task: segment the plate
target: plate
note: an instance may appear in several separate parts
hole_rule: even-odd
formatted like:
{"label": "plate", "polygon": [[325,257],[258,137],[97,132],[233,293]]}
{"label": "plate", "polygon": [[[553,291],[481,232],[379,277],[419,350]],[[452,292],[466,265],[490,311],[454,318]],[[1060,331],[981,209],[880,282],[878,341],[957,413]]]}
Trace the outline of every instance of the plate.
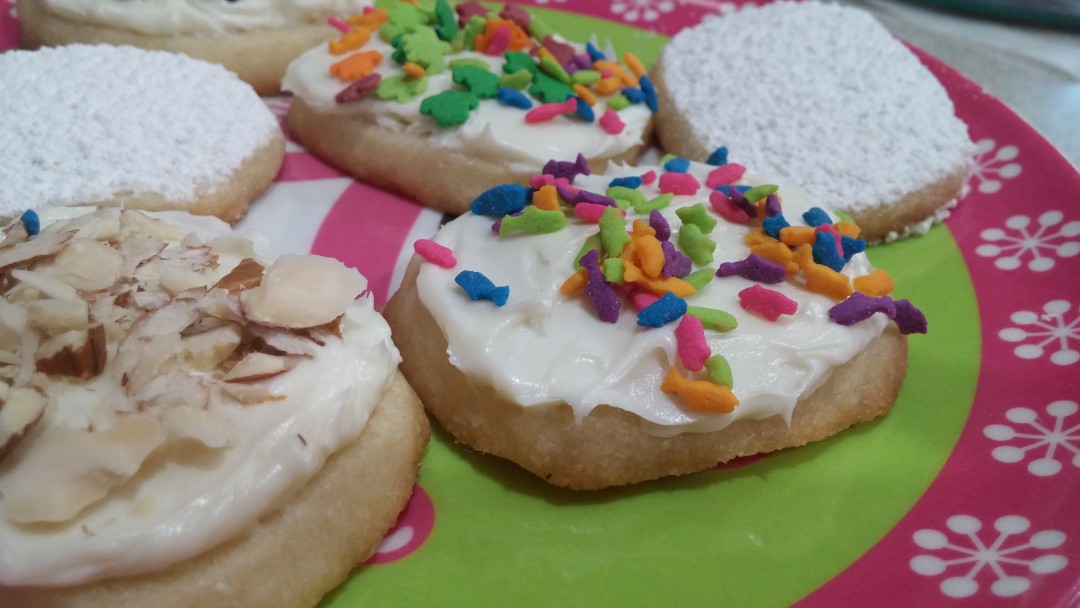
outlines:
{"label": "plate", "polygon": [[[888,416],[809,446],[736,462],[700,474],[593,493],[573,493],[552,488],[508,462],[472,453],[436,427],[412,500],[376,555],[324,601],[325,608],[365,605],[728,605],[749,607],[800,606],[988,606],[1075,607],[1080,598],[1080,405],[1080,175],[1040,136],[1006,107],[944,64],[920,52],[920,58],[944,85],[980,149],[969,193],[947,222],[922,237],[876,247],[870,258],[895,278],[899,294],[921,306],[930,321],[930,334],[911,338],[909,371],[896,406]],[[399,282],[414,239],[432,235],[443,216],[347,177],[290,142],[281,175],[239,227],[264,233],[281,252],[311,252],[338,257],[367,275],[377,303],[381,305]],[[734,10],[735,3],[704,0],[583,2],[548,1],[536,13],[573,40],[593,34],[651,62],[669,34],[698,21],[704,13]],[[0,13],[0,49],[15,44],[10,13]],[[281,117],[289,101],[269,98],[266,103]]]}

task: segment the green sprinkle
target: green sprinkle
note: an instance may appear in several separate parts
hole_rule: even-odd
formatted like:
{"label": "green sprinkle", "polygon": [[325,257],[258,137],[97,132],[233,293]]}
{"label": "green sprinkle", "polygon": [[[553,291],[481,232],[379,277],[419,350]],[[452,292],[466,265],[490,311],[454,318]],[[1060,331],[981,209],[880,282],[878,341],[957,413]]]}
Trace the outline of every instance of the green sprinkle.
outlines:
{"label": "green sprinkle", "polygon": [[503,66],[503,72],[508,74],[523,70],[527,70],[531,73],[535,73],[539,71],[539,67],[535,59],[529,54],[517,51],[506,51],[504,54],[505,62]]}
{"label": "green sprinkle", "polygon": [[504,216],[501,221],[499,231],[499,236],[506,236],[518,230],[529,234],[545,234],[555,232],[563,228],[567,222],[565,214],[560,210],[544,210],[530,205],[525,207],[523,213],[517,216],[509,215]]}
{"label": "green sprinkle", "polygon": [[640,190],[619,186],[615,186],[607,189],[606,196],[613,198],[621,209],[625,209],[631,206],[637,207],[647,204],[647,200],[644,194]]}
{"label": "green sprinkle", "polygon": [[441,72],[445,69],[444,55],[451,52],[452,48],[449,44],[440,40],[432,29],[426,28],[415,32],[406,34],[401,42],[407,60],[422,66],[429,75]]}
{"label": "green sprinkle", "polygon": [[659,164],[662,165],[666,164],[669,161],[678,157],[677,155],[668,153],[663,155],[660,160]]}
{"label": "green sprinkle", "polygon": [[630,105],[630,101],[623,94],[617,94],[608,98],[607,102],[607,107],[615,111],[620,111]]}
{"label": "green sprinkle", "polygon": [[486,19],[479,16],[474,16],[466,23],[463,29],[464,34],[463,41],[463,48],[472,51],[475,47],[475,38],[486,28]]}
{"label": "green sprinkle", "polygon": [[[738,322],[734,316],[722,310],[718,309],[696,306],[688,306],[686,313],[699,319],[705,328],[710,330],[724,332],[730,331],[738,327]],[[712,269],[702,269],[700,272],[707,270],[712,274]]]}
{"label": "green sprinkle", "polygon": [[468,118],[470,111],[478,106],[479,100],[475,94],[465,91],[448,90],[426,98],[421,102],[420,109],[421,114],[432,116],[441,127],[448,127],[464,123]]}
{"label": "green sprinkle", "polygon": [[851,216],[841,211],[833,209],[832,211],[841,221],[854,222]]}
{"label": "green sprinkle", "polygon": [[529,89],[529,94],[543,103],[560,103],[573,96],[574,92],[570,87],[554,78],[553,78],[542,72],[538,71],[534,73],[534,80]]}
{"label": "green sprinkle", "polygon": [[437,24],[437,32],[440,39],[446,41],[450,41],[455,37],[459,30],[455,11],[446,0],[437,0],[435,4],[434,11]]}
{"label": "green sprinkle", "polygon": [[428,84],[427,76],[413,79],[404,74],[382,79],[377,86],[374,92],[375,96],[382,100],[391,100],[404,103],[424,93]]}
{"label": "green sprinkle", "polygon": [[603,260],[603,271],[606,282],[619,285],[623,284],[623,260],[619,258],[607,258]]}
{"label": "green sprinkle", "polygon": [[703,234],[710,234],[717,224],[716,220],[708,214],[702,202],[697,204],[676,210],[676,214],[682,221],[684,225],[691,224],[698,226]]}
{"label": "green sprinkle", "polygon": [[500,79],[500,86],[512,88],[518,90],[524,89],[530,85],[533,79],[533,72],[523,69],[512,73],[503,75]]}
{"label": "green sprinkle", "polygon": [[579,70],[571,75],[571,79],[574,84],[590,85],[599,81],[600,77],[600,73],[594,70]]}
{"label": "green sprinkle", "polygon": [[575,257],[574,268],[576,270],[580,269],[580,259],[590,251],[595,249],[599,252],[602,246],[601,241],[601,237],[599,233],[595,233],[587,237],[581,249]]}
{"label": "green sprinkle", "polygon": [[482,69],[474,66],[464,66],[453,70],[452,75],[453,82],[463,85],[471,92],[481,99],[494,98],[499,90],[500,84],[499,76],[487,70],[486,67]]}
{"label": "green sprinkle", "polygon": [[778,186],[774,184],[762,184],[754,187],[746,191],[744,195],[749,202],[755,202],[765,198],[778,190]]}
{"label": "green sprinkle", "polygon": [[481,59],[475,58],[459,58],[451,61],[450,60],[449,67],[452,71],[462,67],[471,66],[485,70],[489,70],[489,65]]}
{"label": "green sprinkle", "polygon": [[[394,38],[400,35],[420,31],[427,25],[428,17],[418,8],[404,2],[396,2],[386,6],[388,21],[381,26],[379,32],[382,39],[388,43]],[[430,32],[434,35],[434,31]]]}
{"label": "green sprinkle", "polygon": [[700,227],[694,224],[684,224],[679,230],[677,246],[696,264],[704,266],[713,261],[713,253],[716,247],[716,243],[703,233]]}
{"label": "green sprinkle", "polygon": [[534,15],[532,15],[529,24],[529,33],[536,39],[542,42],[547,36],[554,34],[554,30],[548,25]]}
{"label": "green sprinkle", "polygon": [[545,73],[565,85],[571,84],[571,78],[564,68],[555,60],[550,56],[543,56],[540,61],[540,69]]}
{"label": "green sprinkle", "polygon": [[716,383],[730,388],[734,388],[731,368],[727,360],[721,355],[717,354],[709,357],[705,363],[705,367],[711,379]]}
{"label": "green sprinkle", "polygon": [[706,267],[693,272],[682,280],[693,285],[696,290],[700,290],[714,278],[716,270],[712,268]]}
{"label": "green sprinkle", "polygon": [[625,220],[619,210],[613,207],[605,209],[599,221],[601,243],[603,248],[603,252],[610,256],[618,256],[632,239],[626,230]]}
{"label": "green sprinkle", "polygon": [[641,205],[636,205],[634,208],[635,213],[642,214],[646,214],[651,213],[652,210],[657,210],[665,208],[671,203],[674,195],[671,193],[665,193],[654,198]]}

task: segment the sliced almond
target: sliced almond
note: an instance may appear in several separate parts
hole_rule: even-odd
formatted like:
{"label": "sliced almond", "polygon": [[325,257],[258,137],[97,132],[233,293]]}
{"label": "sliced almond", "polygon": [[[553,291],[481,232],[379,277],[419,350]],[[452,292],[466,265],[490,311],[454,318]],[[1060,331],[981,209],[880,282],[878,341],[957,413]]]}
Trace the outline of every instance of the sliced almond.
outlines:
{"label": "sliced almond", "polygon": [[185,372],[174,368],[161,375],[156,376],[146,383],[135,397],[137,410],[142,411],[162,411],[181,406],[189,406],[204,409],[208,406],[210,397],[210,390],[202,376]]}
{"label": "sliced almond", "polygon": [[286,399],[283,395],[272,393],[264,384],[258,383],[223,383],[219,385],[224,393],[230,396],[242,405],[255,405],[271,401],[276,401]]}
{"label": "sliced almond", "polygon": [[265,269],[263,265],[251,258],[243,258],[239,264],[217,282],[213,287],[226,290],[229,294],[236,294],[242,291],[256,287],[261,284]]}
{"label": "sliced almond", "polygon": [[137,268],[147,261],[160,254],[166,247],[165,241],[147,234],[135,233],[127,236],[120,241],[117,247],[122,259],[122,267],[121,271],[123,276],[132,276]]}
{"label": "sliced almond", "polygon": [[233,441],[238,430],[232,421],[217,413],[188,405],[181,405],[164,411],[161,419],[164,426],[177,438],[194,440],[209,448],[219,448],[229,446]]}
{"label": "sliced almond", "polygon": [[68,231],[59,233],[43,233],[24,241],[16,243],[10,246],[0,247],[0,272],[15,265],[37,260],[55,255],[61,251],[74,236],[75,232]]}
{"label": "sliced almond", "polygon": [[27,303],[26,308],[30,325],[50,336],[66,331],[84,330],[89,326],[90,318],[89,305],[84,301],[80,302],[50,299],[48,300],[38,300]]}
{"label": "sliced almond", "polygon": [[204,370],[210,370],[216,367],[233,353],[240,344],[242,337],[242,330],[234,324],[228,324],[197,334],[183,338],[180,347],[180,358],[197,369]]}
{"label": "sliced almond", "polygon": [[122,258],[119,252],[106,244],[86,238],[75,238],[47,265],[40,269],[79,290],[91,292],[111,288],[121,276]]}
{"label": "sliced almond", "polygon": [[328,323],[340,316],[365,287],[367,281],[355,270],[347,267],[339,261],[331,258],[286,254],[277,259],[266,271],[261,284],[257,287],[242,292],[240,296],[245,315],[251,320],[261,324],[295,329],[313,327]]}
{"label": "sliced almond", "polygon": [[86,330],[75,330],[62,333],[41,344],[35,356],[37,371],[50,375],[68,376],[86,380],[100,374],[104,369],[107,357],[105,328],[101,325],[96,325]]}
{"label": "sliced almond", "polygon": [[28,388],[11,388],[0,405],[0,462],[13,449],[18,442],[25,438],[32,428],[40,421],[44,414],[48,400],[45,396],[36,390]]}
{"label": "sliced almond", "polygon": [[285,357],[256,352],[251,352],[234,365],[230,371],[223,377],[223,381],[229,383],[250,383],[270,378],[282,374],[295,366],[295,361]]}
{"label": "sliced almond", "polygon": [[188,232],[181,228],[154,218],[140,211],[132,210],[125,210],[120,213],[119,224],[119,233],[121,239],[131,234],[146,234],[165,241],[180,241]]}
{"label": "sliced almond", "polygon": [[36,294],[18,293],[13,288],[8,295],[9,299],[16,301],[34,299],[43,294],[48,297],[75,302],[85,301],[75,288],[63,280],[44,272],[19,269],[10,269],[10,275],[22,284],[18,287],[29,287],[36,291]]}

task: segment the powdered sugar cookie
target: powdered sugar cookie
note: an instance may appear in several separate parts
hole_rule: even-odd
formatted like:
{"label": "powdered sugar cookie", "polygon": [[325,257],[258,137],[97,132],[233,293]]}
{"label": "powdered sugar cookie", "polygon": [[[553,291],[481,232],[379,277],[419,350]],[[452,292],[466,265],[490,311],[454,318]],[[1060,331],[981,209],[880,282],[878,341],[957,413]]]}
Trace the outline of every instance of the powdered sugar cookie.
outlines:
{"label": "powdered sugar cookie", "polygon": [[428,409],[457,439],[481,451],[507,458],[554,484],[576,489],[594,489],[703,470],[732,458],[805,444],[885,413],[892,405],[906,369],[906,332],[925,331],[924,319],[909,303],[886,297],[892,282],[868,263],[854,224],[839,221],[800,190],[676,160],[668,169],[620,167],[604,175],[536,178],[536,195],[509,185],[479,196],[471,212],[445,225],[409,267],[401,288],[384,310],[404,359],[402,368]]}
{"label": "powdered sugar cookie", "polygon": [[327,17],[358,9],[370,3],[359,0],[136,0],[18,0],[18,11],[23,47],[30,48],[77,43],[127,45],[148,49],[176,52],[225,66],[262,94],[278,93],[281,78],[289,62],[314,44],[331,38],[336,30],[327,24]]}
{"label": "powdered sugar cookie", "polygon": [[0,216],[9,217],[29,208],[39,209],[49,205],[112,204],[147,210],[183,210],[197,214],[214,215],[231,222],[244,216],[250,203],[270,185],[284,158],[284,138],[273,115],[251,88],[221,67],[176,54],[122,47],[74,45],[33,51],[13,51],[0,55],[0,108],[0,131],[6,134],[4,162],[0,164]]}
{"label": "powdered sugar cookie", "polygon": [[8,228],[0,250],[5,275],[0,336],[0,604],[7,606],[312,606],[373,551],[409,498],[429,430],[419,402],[396,368],[399,358],[387,325],[366,297],[353,300],[366,286],[362,276],[333,259],[288,254],[271,262],[254,243],[215,219],[172,212],[150,215],[135,210],[54,208],[36,236],[32,217]]}
{"label": "powdered sugar cookie", "polygon": [[945,91],[915,55],[866,12],[853,8],[814,2],[779,2],[711,19],[678,33],[665,48],[653,71],[662,104],[657,123],[659,139],[668,151],[703,162],[717,147],[726,146],[732,160],[771,175],[786,176],[838,210],[853,216],[871,241],[924,232],[957,202],[969,172],[974,148]]}
{"label": "powdered sugar cookie", "polygon": [[639,61],[625,65],[595,48],[570,45],[555,37],[544,23],[517,7],[491,11],[473,1],[452,8],[447,2],[437,2],[435,12],[426,12],[407,2],[386,2],[387,7],[347,19],[352,29],[339,39],[306,52],[290,66],[282,87],[296,94],[287,119],[295,134],[311,151],[368,182],[406,194],[422,204],[451,213],[464,213],[473,198],[488,187],[507,182],[522,183],[550,158],[581,156],[597,170],[610,160],[633,160],[639,155],[648,136],[656,99]]}

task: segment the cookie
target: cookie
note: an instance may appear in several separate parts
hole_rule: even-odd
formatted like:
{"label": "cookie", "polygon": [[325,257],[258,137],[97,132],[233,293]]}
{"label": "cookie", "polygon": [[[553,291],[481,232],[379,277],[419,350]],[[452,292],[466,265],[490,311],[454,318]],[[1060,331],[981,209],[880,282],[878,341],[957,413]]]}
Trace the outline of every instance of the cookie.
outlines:
{"label": "cookie", "polygon": [[906,370],[907,333],[925,330],[924,319],[908,302],[889,299],[891,280],[868,263],[856,227],[819,207],[810,196],[795,188],[744,176],[735,166],[712,168],[676,159],[665,168],[619,167],[604,175],[538,178],[531,203],[505,195],[513,189],[481,195],[471,212],[445,225],[430,243],[420,243],[401,286],[384,311],[403,356],[402,369],[428,409],[453,436],[477,450],[512,460],[550,483],[574,489],[596,489],[703,470],[729,459],[801,445],[886,413],[892,406]]}
{"label": "cookie", "polygon": [[226,67],[262,94],[276,94],[280,89],[281,78],[289,62],[316,43],[330,39],[338,31],[326,23],[328,18],[345,11],[357,10],[362,3],[356,0],[311,0],[300,2],[257,0],[203,1],[181,0],[143,0],[136,2],[116,0],[19,0],[17,6],[23,47],[31,49],[77,43],[122,45],[181,53]]}
{"label": "cookie", "polygon": [[249,86],[221,67],[176,54],[123,47],[76,45],[32,51],[13,51],[0,54],[0,107],[0,128],[7,136],[4,163],[0,164],[0,217],[12,217],[26,209],[85,204],[107,204],[147,210],[180,210],[235,221],[244,216],[250,204],[270,185],[284,158],[284,138],[273,114]]}
{"label": "cookie", "polygon": [[553,158],[581,156],[596,171],[612,160],[635,160],[648,139],[655,100],[649,80],[639,62],[631,58],[627,66],[593,46],[571,45],[554,36],[543,22],[517,7],[490,11],[473,1],[451,9],[447,2],[436,3],[436,10],[429,14],[406,2],[387,2],[387,7],[347,19],[353,29],[336,40],[305,53],[290,66],[282,87],[295,94],[287,123],[307,149],[367,182],[396,191],[427,206],[450,213],[463,213],[477,194],[500,183],[523,182]]}
{"label": "cookie", "polygon": [[16,606],[249,606],[312,606],[371,554],[410,498],[429,425],[414,392],[396,370],[399,355],[369,297],[353,298],[365,288],[362,276],[333,259],[289,254],[270,261],[251,240],[231,233],[221,221],[173,212],[154,214],[111,208],[55,209],[36,235],[33,215],[7,229],[0,253],[6,277],[0,342],[4,355],[0,433],[0,604]]}
{"label": "cookie", "polygon": [[867,13],[859,9],[815,2],[779,2],[705,20],[700,25],[680,31],[665,47],[652,72],[662,101],[657,119],[658,138],[667,151],[704,162],[719,147],[726,147],[730,159],[766,174],[785,177],[857,221],[869,241],[888,240],[922,232],[944,218],[962,195],[975,149],[944,88],[909,49]]}

